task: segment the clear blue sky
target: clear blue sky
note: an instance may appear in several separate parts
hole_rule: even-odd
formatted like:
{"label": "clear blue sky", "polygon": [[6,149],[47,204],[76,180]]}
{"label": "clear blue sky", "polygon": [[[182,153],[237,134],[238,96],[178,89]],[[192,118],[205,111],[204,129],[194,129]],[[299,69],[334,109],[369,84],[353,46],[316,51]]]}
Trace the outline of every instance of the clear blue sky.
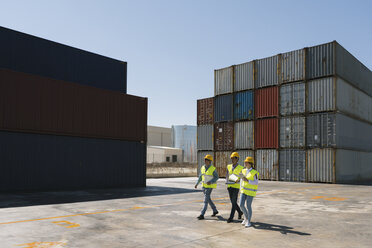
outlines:
{"label": "clear blue sky", "polygon": [[196,124],[196,99],[213,96],[213,82],[214,69],[220,68],[305,47],[336,40],[368,67],[372,69],[372,1],[335,1],[317,0],[307,1],[295,0],[291,1],[279,0],[266,1],[170,0],[119,0],[115,1],[75,0],[37,0],[11,1],[0,1],[0,25],[6,27],[118,59],[128,61],[128,93],[149,98],[148,124],[169,127],[173,125]]}

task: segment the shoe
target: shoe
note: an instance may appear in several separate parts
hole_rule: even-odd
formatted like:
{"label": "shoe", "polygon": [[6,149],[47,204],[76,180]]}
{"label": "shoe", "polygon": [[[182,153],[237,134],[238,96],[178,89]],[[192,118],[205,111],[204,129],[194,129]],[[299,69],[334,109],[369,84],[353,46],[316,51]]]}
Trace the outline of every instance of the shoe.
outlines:
{"label": "shoe", "polygon": [[246,228],[251,227],[251,224],[248,220],[245,225]]}
{"label": "shoe", "polygon": [[214,213],[210,216],[212,217],[214,217],[220,212],[217,211],[216,212],[212,212]]}
{"label": "shoe", "polygon": [[196,218],[200,220],[204,219],[204,217],[205,216],[201,215]]}
{"label": "shoe", "polygon": [[244,219],[241,224],[244,225],[247,223],[247,220]]}
{"label": "shoe", "polygon": [[231,218],[227,219],[227,223],[231,223],[233,220],[234,219]]}
{"label": "shoe", "polygon": [[238,215],[238,219],[242,219],[242,217],[243,213],[239,213]]}

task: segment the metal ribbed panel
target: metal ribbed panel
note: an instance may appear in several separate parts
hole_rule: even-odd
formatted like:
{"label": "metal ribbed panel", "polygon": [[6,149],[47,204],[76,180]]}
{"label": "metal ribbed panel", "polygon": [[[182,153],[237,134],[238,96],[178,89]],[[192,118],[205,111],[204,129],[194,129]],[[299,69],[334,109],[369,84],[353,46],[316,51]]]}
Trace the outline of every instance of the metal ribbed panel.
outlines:
{"label": "metal ribbed panel", "polygon": [[304,48],[299,50],[294,51],[281,54],[281,72],[282,82],[287,82],[300,81],[305,79],[305,52]]}
{"label": "metal ribbed panel", "polygon": [[[204,163],[204,158],[207,154],[212,155],[213,158],[214,156],[214,152],[210,151],[198,151],[197,156],[197,161],[198,165],[197,174],[199,177],[200,173],[200,169],[202,165],[203,167]],[[212,164],[214,165],[215,163],[213,160]]]}
{"label": "metal ribbed panel", "polygon": [[254,117],[254,95],[253,91],[244,91],[235,94],[234,103],[234,119],[237,120],[244,120],[253,119]]}
{"label": "metal ribbed panel", "polygon": [[244,166],[244,161],[246,157],[253,157],[253,159],[255,155],[253,150],[239,150],[235,151],[238,152],[240,156],[239,163],[240,165]]}
{"label": "metal ribbed panel", "polygon": [[214,114],[214,98],[212,97],[210,98],[208,98],[197,100],[197,125],[202,125],[213,124],[214,120],[213,118]]}
{"label": "metal ribbed panel", "polygon": [[263,58],[265,59],[256,60],[256,77],[257,75],[256,82],[256,88],[266,87],[267,86],[276,85],[280,82],[278,80],[279,69],[278,56],[272,56],[274,57]]}
{"label": "metal ribbed panel", "polygon": [[233,67],[231,66],[232,67],[222,68],[224,69],[215,70],[215,96],[218,95],[222,94],[231,93],[233,92]]}
{"label": "metal ribbed panel", "polygon": [[321,114],[315,114],[307,116],[307,128],[306,132],[307,138],[307,145],[309,148],[320,147],[332,147],[336,146],[336,121],[335,114],[329,113],[325,113]]}
{"label": "metal ribbed panel", "polygon": [[308,48],[308,51],[306,59],[307,64],[306,68],[307,72],[307,78],[310,79],[329,76],[335,74],[334,61],[334,42],[321,45]]}
{"label": "metal ribbed panel", "polygon": [[228,151],[233,149],[234,143],[233,141],[234,137],[234,126],[233,122],[228,122],[226,123],[217,123],[215,124],[214,135],[214,149],[217,151]]}
{"label": "metal ribbed panel", "polygon": [[254,147],[254,121],[248,121],[244,122],[237,122],[236,121],[234,130],[235,134],[235,138],[234,141],[235,145],[235,149],[253,149]]}
{"label": "metal ribbed panel", "polygon": [[213,134],[214,126],[212,125],[204,125],[202,126],[198,126],[197,129],[197,149],[200,150],[213,150]]}
{"label": "metal ribbed panel", "polygon": [[307,111],[311,112],[330,111],[335,110],[335,101],[334,94],[335,84],[335,80],[333,77],[318,79],[308,82],[308,88]]}
{"label": "metal ribbed panel", "polygon": [[255,123],[255,133],[254,131],[255,139],[255,148],[278,148],[279,146],[279,141],[278,143],[279,138],[278,129],[278,119],[276,118],[272,118],[268,119],[264,119],[256,120]]}
{"label": "metal ribbed panel", "polygon": [[290,117],[286,118],[281,118],[280,121],[280,147],[283,148],[301,148],[305,147],[305,117]]}
{"label": "metal ribbed panel", "polygon": [[280,91],[280,114],[284,116],[287,115],[291,115],[300,114],[305,112],[305,103],[306,99],[305,94],[305,83],[301,82],[302,83],[294,83],[283,85],[281,86]]}
{"label": "metal ribbed panel", "polygon": [[371,164],[372,158],[372,152],[363,152],[351,150],[337,149],[336,152],[336,182],[339,183],[359,182],[372,181],[372,168]]}
{"label": "metal ribbed panel", "polygon": [[252,89],[254,88],[254,61],[242,64],[240,64],[235,66],[235,80],[234,91],[240,91]]}
{"label": "metal ribbed panel", "polygon": [[231,164],[231,158],[230,160],[231,151],[227,151],[223,152],[215,152],[215,163],[214,163],[217,169],[220,178],[221,177],[226,177],[227,165],[230,164]]}
{"label": "metal ribbed panel", "polygon": [[275,87],[271,87],[255,90],[255,94],[254,98],[255,104],[255,114],[256,118],[272,117],[280,115],[279,114],[278,110],[279,92],[279,88],[280,87],[276,86]]}
{"label": "metal ribbed panel", "polygon": [[299,181],[303,182],[306,181],[306,154],[305,150],[293,149],[287,149],[279,151],[279,156],[280,180],[285,181]]}
{"label": "metal ribbed panel", "polygon": [[334,171],[334,165],[335,161],[334,154],[334,150],[329,148],[324,149],[313,149],[307,150],[307,181],[310,182],[329,182],[327,183],[335,182]]}
{"label": "metal ribbed panel", "polygon": [[216,96],[215,98],[215,102],[214,107],[215,107],[214,118],[215,122],[217,122],[232,121],[233,117],[233,95],[231,94],[227,95]]}
{"label": "metal ribbed panel", "polygon": [[257,150],[256,153],[256,161],[257,169],[260,174],[260,179],[274,180],[278,180],[278,172],[279,167],[278,158],[278,152],[277,150],[273,150],[269,149],[271,150]]}

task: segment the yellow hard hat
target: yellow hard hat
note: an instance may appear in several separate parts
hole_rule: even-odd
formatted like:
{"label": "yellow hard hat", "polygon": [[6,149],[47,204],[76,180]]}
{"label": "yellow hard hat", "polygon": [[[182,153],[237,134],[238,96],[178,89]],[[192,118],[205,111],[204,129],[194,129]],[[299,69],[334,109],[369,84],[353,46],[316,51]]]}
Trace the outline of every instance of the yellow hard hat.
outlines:
{"label": "yellow hard hat", "polygon": [[211,161],[213,161],[213,157],[211,155],[208,154],[203,158]]}
{"label": "yellow hard hat", "polygon": [[231,158],[235,157],[240,158],[239,154],[237,152],[233,152],[230,157]]}
{"label": "yellow hard hat", "polygon": [[246,157],[245,161],[243,162],[248,162],[254,164],[254,158],[252,157]]}

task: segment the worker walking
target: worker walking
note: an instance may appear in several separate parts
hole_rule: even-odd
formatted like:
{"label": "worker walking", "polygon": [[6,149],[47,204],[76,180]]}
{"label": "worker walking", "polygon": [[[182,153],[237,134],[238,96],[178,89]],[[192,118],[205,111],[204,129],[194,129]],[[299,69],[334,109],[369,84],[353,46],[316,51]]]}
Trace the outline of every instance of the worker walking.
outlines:
{"label": "worker walking", "polygon": [[213,211],[212,217],[215,217],[218,213],[216,207],[211,198],[211,194],[213,189],[217,187],[217,180],[219,179],[218,174],[215,167],[212,165],[213,157],[209,154],[205,156],[205,165],[202,166],[198,180],[195,186],[196,189],[198,185],[202,180],[202,187],[204,195],[204,206],[201,212],[200,216],[196,217],[200,220],[204,219],[204,216],[209,204],[211,207]]}
{"label": "worker walking", "polygon": [[238,212],[238,219],[241,219],[241,217],[243,213],[239,207],[237,203],[238,196],[240,187],[240,180],[239,175],[244,168],[244,167],[238,164],[239,159],[240,157],[238,153],[237,152],[233,152],[230,157],[232,161],[232,164],[227,165],[226,181],[228,185],[227,187],[230,199],[232,205],[231,209],[230,216],[227,221],[227,223],[228,223],[232,222],[236,211]]}
{"label": "worker walking", "polygon": [[241,187],[240,206],[241,209],[244,213],[244,219],[242,223],[246,227],[250,227],[251,225],[252,211],[252,207],[251,207],[253,199],[256,195],[257,190],[258,188],[258,184],[259,172],[254,169],[254,161],[253,157],[246,157],[246,158],[244,162],[245,167],[242,171],[242,176],[243,174]]}

